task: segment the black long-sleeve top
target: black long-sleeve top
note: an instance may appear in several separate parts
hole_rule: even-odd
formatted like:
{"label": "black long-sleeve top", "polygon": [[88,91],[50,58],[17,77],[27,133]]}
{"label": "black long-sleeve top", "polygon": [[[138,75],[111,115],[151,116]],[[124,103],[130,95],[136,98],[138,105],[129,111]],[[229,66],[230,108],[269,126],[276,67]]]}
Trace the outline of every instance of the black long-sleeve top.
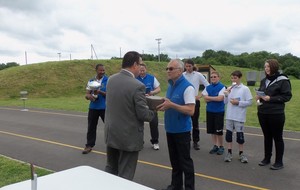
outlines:
{"label": "black long-sleeve top", "polygon": [[269,101],[265,101],[261,99],[260,100],[262,104],[262,105],[258,106],[258,111],[259,113],[268,114],[280,114],[284,113],[285,106],[285,102],[288,102],[292,97],[290,80],[289,79],[286,75],[282,74],[278,74],[276,78],[271,80],[267,79],[267,77],[261,80],[260,84],[259,91],[263,91],[266,95],[270,96],[270,100]]}

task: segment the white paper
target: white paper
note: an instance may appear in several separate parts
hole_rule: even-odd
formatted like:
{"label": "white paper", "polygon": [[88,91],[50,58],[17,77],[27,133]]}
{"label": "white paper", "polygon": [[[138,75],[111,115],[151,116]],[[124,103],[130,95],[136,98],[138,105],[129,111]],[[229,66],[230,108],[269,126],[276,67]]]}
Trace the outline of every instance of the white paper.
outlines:
{"label": "white paper", "polygon": [[259,96],[266,96],[266,94],[262,91],[260,91],[256,90],[256,94]]}

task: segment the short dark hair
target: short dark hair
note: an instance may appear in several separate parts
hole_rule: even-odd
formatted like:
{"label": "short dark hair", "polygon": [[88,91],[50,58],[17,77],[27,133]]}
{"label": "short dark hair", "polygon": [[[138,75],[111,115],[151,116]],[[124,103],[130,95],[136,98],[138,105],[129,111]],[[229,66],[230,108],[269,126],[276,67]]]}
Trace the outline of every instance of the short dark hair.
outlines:
{"label": "short dark hair", "polygon": [[239,78],[243,77],[242,76],[242,72],[238,70],[234,71],[231,73],[231,76],[237,76]]}
{"label": "short dark hair", "polygon": [[95,70],[96,70],[100,67],[103,66],[101,67],[105,66],[102,64],[98,64],[95,66]]}
{"label": "short dark hair", "polygon": [[268,63],[269,63],[270,69],[270,75],[272,75],[276,73],[278,73],[279,69],[279,62],[275,59],[269,59],[265,61]]}
{"label": "short dark hair", "polygon": [[139,63],[139,59],[141,58],[141,54],[137,53],[139,52],[134,51],[130,51],[126,53],[123,58],[122,64],[122,68],[128,68],[134,65],[135,61],[137,63]]}

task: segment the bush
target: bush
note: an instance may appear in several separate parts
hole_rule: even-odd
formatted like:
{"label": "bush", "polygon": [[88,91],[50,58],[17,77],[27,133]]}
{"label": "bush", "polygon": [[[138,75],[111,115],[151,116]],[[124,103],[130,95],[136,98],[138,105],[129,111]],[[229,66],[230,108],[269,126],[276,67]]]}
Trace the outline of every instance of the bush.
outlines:
{"label": "bush", "polygon": [[300,68],[296,67],[292,66],[294,67],[289,67],[284,70],[284,74],[293,76],[298,79],[300,79]]}

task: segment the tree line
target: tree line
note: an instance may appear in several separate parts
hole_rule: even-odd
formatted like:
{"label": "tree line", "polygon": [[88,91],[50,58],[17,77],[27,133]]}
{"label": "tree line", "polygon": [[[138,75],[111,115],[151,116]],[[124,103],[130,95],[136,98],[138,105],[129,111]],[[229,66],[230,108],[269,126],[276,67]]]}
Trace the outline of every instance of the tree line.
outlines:
{"label": "tree line", "polygon": [[[229,52],[223,50],[215,51],[210,49],[206,50],[202,53],[202,56],[198,56],[191,58],[196,64],[205,65],[209,64],[212,65],[225,65],[232,66],[262,70],[264,66],[265,61],[268,59],[277,59],[280,64],[280,68],[284,73],[288,75],[293,76],[298,79],[300,79],[300,58],[289,53],[284,55],[280,55],[277,53],[273,53],[265,51],[262,51],[250,53],[243,53],[239,55],[234,55]],[[158,61],[158,55],[150,54],[142,54],[143,60],[148,61]],[[10,62],[5,64],[4,63],[0,64],[0,70],[15,66],[20,66],[15,62]],[[166,54],[160,54],[160,62],[168,62],[172,59]],[[113,57],[110,59],[119,59],[121,58]]]}
{"label": "tree line", "polygon": [[[196,64],[205,65],[209,64],[212,65],[224,65],[240,67],[261,70],[264,68],[264,64],[267,59],[277,59],[280,64],[280,68],[285,74],[293,76],[298,79],[300,79],[300,58],[289,53],[284,55],[280,55],[277,53],[273,53],[265,51],[262,51],[250,53],[243,53],[239,55],[234,55],[229,52],[221,50],[219,51],[215,51],[210,49],[203,52],[202,56],[198,56],[191,58]],[[143,60],[150,61],[157,61],[159,56],[151,54],[143,54]],[[160,59],[162,62],[166,62],[170,61],[170,57],[166,54],[160,54]]]}
{"label": "tree line", "polygon": [[4,63],[0,64],[0,70],[1,70],[11,67],[18,66],[20,65],[15,62],[10,62],[5,64]]}

